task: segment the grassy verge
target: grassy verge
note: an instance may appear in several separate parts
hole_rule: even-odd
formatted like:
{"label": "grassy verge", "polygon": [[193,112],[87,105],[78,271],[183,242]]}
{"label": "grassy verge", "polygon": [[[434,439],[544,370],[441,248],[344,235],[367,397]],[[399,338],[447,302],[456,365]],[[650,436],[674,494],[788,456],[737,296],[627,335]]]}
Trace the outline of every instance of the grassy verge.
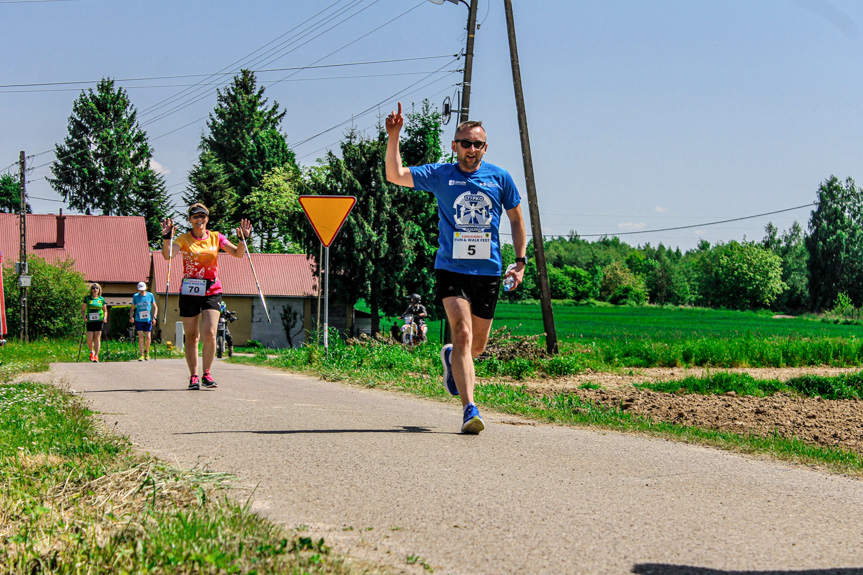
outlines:
{"label": "grassy verge", "polygon": [[679,393],[677,392],[718,395],[733,391],[738,395],[751,395],[757,397],[762,397],[782,392],[799,394],[810,397],[819,396],[826,399],[858,399],[863,397],[863,372],[830,377],[811,375],[796,377],[783,381],[772,379],[757,379],[748,374],[732,373],[721,373],[700,377],[689,377],[679,380],[635,385],[640,388],[669,393]]}
{"label": "grassy verge", "polygon": [[[52,386],[26,382],[0,385],[0,573],[81,573],[94,574],[133,573],[315,573],[338,574],[379,572],[333,555],[323,540],[312,540],[301,532],[285,530],[251,513],[248,506],[228,497],[227,476],[202,470],[181,470],[170,467],[150,457],[135,453],[126,440],[106,431],[76,397]],[[4,349],[4,379],[9,380],[21,370],[35,371],[46,367],[48,362],[62,360],[68,352],[61,344]],[[50,350],[46,357],[38,357],[38,351]]]}
{"label": "grassy verge", "polygon": [[[765,437],[730,433],[658,422],[614,408],[605,407],[584,401],[573,393],[540,394],[518,385],[491,378],[478,385],[475,394],[479,404],[499,411],[559,424],[597,427],[605,429],[643,433],[682,441],[699,443],[739,452],[763,454],[785,460],[825,466],[839,472],[863,475],[863,456],[844,450],[810,445],[796,439],[776,435]],[[345,345],[335,339],[326,358],[322,348],[312,346],[279,352],[277,357],[268,357],[261,352],[254,357],[234,358],[235,362],[302,371],[335,381],[344,381],[358,385],[403,391],[421,396],[443,399],[449,398],[440,382],[439,347],[431,345],[409,348],[370,342],[359,345]],[[515,371],[511,366],[529,365],[535,373],[543,363],[513,360],[500,363]],[[827,396],[819,384],[808,387],[810,394]],[[477,371],[488,374],[488,369],[480,362]],[[758,383],[770,390],[773,383]],[[677,385],[668,391],[677,391],[681,386]],[[843,378],[820,378],[826,380]]]}
{"label": "grassy verge", "polygon": [[[86,342],[79,347],[79,340],[72,339],[60,340],[51,340],[47,339],[34,340],[24,345],[14,338],[0,349],[0,383],[8,381],[17,374],[43,372],[48,370],[51,363],[64,362],[88,361],[88,353]],[[118,341],[102,342],[100,361],[134,361],[138,358],[136,342]],[[157,354],[157,359],[170,358],[183,358],[182,353],[176,350],[167,350],[166,346],[159,344],[153,347]]]}

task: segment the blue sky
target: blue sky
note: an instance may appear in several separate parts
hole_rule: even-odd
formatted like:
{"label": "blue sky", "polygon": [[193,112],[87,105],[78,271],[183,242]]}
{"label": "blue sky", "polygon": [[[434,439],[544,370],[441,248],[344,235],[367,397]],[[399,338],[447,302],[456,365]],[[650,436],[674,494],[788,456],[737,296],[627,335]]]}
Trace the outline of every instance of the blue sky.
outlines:
{"label": "blue sky", "polygon": [[[712,226],[696,225],[796,207],[814,201],[818,185],[829,176],[862,178],[863,4],[846,0],[709,0],[513,1],[543,234],[619,235],[629,243],[693,247],[700,241],[760,240],[768,220],[785,230],[796,220],[807,225],[809,209]],[[50,163],[54,144],[64,138],[73,101],[87,84],[15,87],[9,85],[178,76],[182,77],[119,82],[130,94],[170,190],[178,203],[219,85],[228,84],[230,77],[189,76],[236,70],[243,64],[259,71],[267,96],[288,110],[283,128],[302,165],[309,166],[337,145],[348,125],[370,131],[401,99],[407,107],[428,97],[435,105],[456,92],[463,60],[452,61],[464,45],[466,6],[415,0],[228,1],[220,0],[82,0],[18,2],[0,1],[3,29],[0,44],[5,55],[0,92],[0,170],[16,162],[20,149],[33,156],[32,167]],[[485,121],[489,139],[488,161],[509,169],[526,197],[502,0],[479,1],[470,117]],[[43,165],[29,175],[28,191],[36,213],[56,212],[63,204],[44,179],[49,170]],[[413,61],[296,70],[290,68],[409,58]],[[690,229],[628,235],[632,232],[692,225]],[[292,40],[265,58],[263,52]],[[202,79],[214,86],[189,87]],[[336,20],[322,21],[344,9]]]}

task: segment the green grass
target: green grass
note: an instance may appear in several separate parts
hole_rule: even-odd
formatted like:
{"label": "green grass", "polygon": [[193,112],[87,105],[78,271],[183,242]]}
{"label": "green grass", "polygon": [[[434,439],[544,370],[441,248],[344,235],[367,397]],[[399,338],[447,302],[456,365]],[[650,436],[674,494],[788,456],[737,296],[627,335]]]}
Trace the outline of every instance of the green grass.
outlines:
{"label": "green grass", "polygon": [[[796,318],[773,319],[773,311],[747,312],[698,308],[665,306],[618,307],[603,305],[583,305],[555,302],[553,308],[558,338],[562,341],[643,340],[668,342],[704,338],[726,339],[744,337],[760,338],[779,337],[820,338],[848,338],[863,336],[863,326],[849,323],[835,323],[814,319]],[[516,335],[526,335],[544,332],[540,306],[535,302],[516,303],[500,302],[495,315],[494,327],[506,326]]]}
{"label": "green grass", "polygon": [[[39,338],[23,344],[16,339],[9,339],[6,345],[0,347],[0,383],[8,381],[17,374],[45,372],[49,369],[50,363],[59,362],[88,362],[88,352],[86,341],[79,347],[80,339],[70,339],[50,340],[46,338]],[[137,342],[132,342],[113,340],[107,342],[103,340],[100,352],[100,361],[134,361],[138,358]],[[154,344],[152,349],[158,353],[157,358],[183,358],[182,353],[176,350],[168,351],[163,344]]]}
{"label": "green grass", "polygon": [[[504,374],[499,369],[523,370],[525,375],[567,375],[588,368],[707,366],[726,367],[785,367],[821,365],[855,367],[863,364],[863,327],[857,324],[828,322],[820,319],[794,318],[774,319],[771,312],[744,312],[698,308],[658,307],[617,307],[605,305],[583,305],[555,302],[554,314],[561,355],[577,357],[563,361],[568,365],[549,366],[550,371],[539,365],[532,372],[526,367],[501,368],[490,364],[488,375]],[[493,328],[504,329],[516,336],[533,336],[544,333],[540,305],[535,302],[514,303],[499,302]],[[429,322],[429,339],[432,344],[440,344],[440,322]],[[381,320],[381,328],[388,332],[392,317]],[[544,336],[538,343],[544,347]]]}
{"label": "green grass", "polygon": [[637,384],[636,387],[670,393],[682,392],[709,395],[719,395],[732,391],[739,395],[749,395],[757,397],[769,396],[780,392],[797,394],[809,397],[821,396],[822,398],[840,400],[863,398],[863,372],[831,377],[811,375],[795,377],[785,381],[773,379],[757,379],[748,374],[732,373],[721,373],[700,377],[689,377],[679,380],[655,383]]}
{"label": "green grass", "polygon": [[[202,470],[177,470],[145,455],[136,454],[127,440],[107,432],[77,398],[53,386],[24,382],[0,386],[0,573],[73,573],[102,574],[125,573],[319,573],[336,574],[377,571],[332,555],[323,540],[316,540],[272,524],[251,513],[248,505],[226,497],[226,475]],[[3,377],[7,381],[22,372],[45,369],[50,361],[67,360],[71,349],[78,350],[69,342],[35,342],[27,346],[15,345],[3,348]]]}

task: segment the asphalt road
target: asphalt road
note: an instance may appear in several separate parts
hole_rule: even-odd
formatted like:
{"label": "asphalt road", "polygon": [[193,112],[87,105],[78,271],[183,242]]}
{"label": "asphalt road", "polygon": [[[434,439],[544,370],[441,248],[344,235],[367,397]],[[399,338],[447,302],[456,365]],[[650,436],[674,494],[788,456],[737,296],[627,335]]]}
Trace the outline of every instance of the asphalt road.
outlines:
{"label": "asphalt road", "polygon": [[480,436],[459,435],[461,405],[345,385],[259,368],[217,363],[214,372],[219,390],[189,392],[183,360],[164,360],[155,362],[55,364],[50,375],[84,396],[111,427],[128,436],[141,449],[182,467],[202,466],[235,474],[239,485],[254,490],[254,510],[290,527],[309,526],[309,534],[322,537],[340,553],[390,564],[408,572],[427,573],[423,561],[437,573],[632,573],[666,575],[718,575],[726,573],[804,573],[808,575],[863,573],[863,481],[791,465],[652,438],[539,424],[483,410],[487,428]]}

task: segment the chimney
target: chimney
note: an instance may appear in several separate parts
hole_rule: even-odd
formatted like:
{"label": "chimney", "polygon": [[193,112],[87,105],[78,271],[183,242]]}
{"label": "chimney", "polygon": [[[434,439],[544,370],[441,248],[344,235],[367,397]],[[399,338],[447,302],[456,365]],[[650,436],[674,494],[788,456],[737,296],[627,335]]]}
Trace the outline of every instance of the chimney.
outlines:
{"label": "chimney", "polygon": [[65,226],[66,216],[58,215],[57,218],[57,235],[56,246],[59,248],[65,248]]}

